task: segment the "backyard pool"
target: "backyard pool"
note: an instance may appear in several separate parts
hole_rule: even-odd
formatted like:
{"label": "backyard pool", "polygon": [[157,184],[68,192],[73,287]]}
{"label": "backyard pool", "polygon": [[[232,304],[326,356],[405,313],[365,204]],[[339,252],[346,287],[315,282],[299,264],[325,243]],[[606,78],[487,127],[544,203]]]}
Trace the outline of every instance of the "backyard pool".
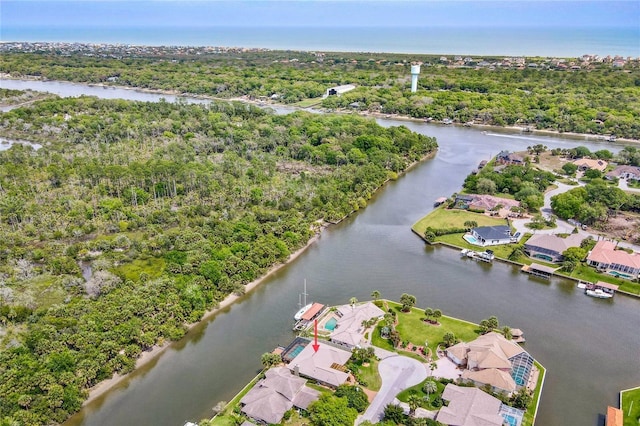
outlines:
{"label": "backyard pool", "polygon": [[465,234],[463,237],[465,240],[471,244],[476,245],[481,245],[481,244],[473,235]]}
{"label": "backyard pool", "polygon": [[335,329],[337,322],[336,318],[332,317],[325,323],[324,328],[327,330],[332,331]]}

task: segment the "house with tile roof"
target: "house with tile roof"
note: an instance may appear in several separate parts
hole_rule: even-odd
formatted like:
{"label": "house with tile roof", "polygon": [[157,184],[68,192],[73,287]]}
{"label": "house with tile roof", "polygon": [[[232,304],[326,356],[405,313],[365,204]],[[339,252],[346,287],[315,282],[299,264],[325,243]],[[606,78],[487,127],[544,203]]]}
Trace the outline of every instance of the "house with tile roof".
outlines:
{"label": "house with tile roof", "polygon": [[336,325],[330,336],[331,341],[345,346],[350,349],[360,346],[363,340],[366,331],[362,324],[366,321],[373,319],[382,319],[384,316],[384,311],[371,302],[355,305],[344,305],[337,308],[336,315],[338,317]]}
{"label": "house with tile roof", "polygon": [[490,332],[468,343],[461,342],[446,349],[447,357],[459,366],[464,368],[461,378],[471,381],[480,386],[488,384],[496,391],[511,394],[519,388],[527,384],[533,364],[533,359],[522,347],[498,333]]}
{"label": "house with tile roof", "polygon": [[299,375],[316,381],[327,386],[336,387],[347,382],[349,375],[345,366],[352,354],[350,351],[340,348],[329,343],[318,341],[319,348],[318,351],[314,351],[313,345],[309,344],[286,366],[296,375]]}
{"label": "house with tile roof", "polygon": [[265,371],[265,378],[259,381],[240,401],[241,411],[249,417],[260,423],[274,424],[280,423],[286,411],[294,407],[306,410],[310,403],[319,398],[320,392],[306,386],[306,379],[293,375],[287,367],[276,367]]}
{"label": "house with tile roof", "polygon": [[525,254],[531,258],[540,259],[544,261],[558,263],[564,260],[562,253],[571,247],[579,247],[582,241],[583,237],[578,234],[572,234],[564,238],[550,234],[535,234],[525,243],[523,249]]}
{"label": "house with tile roof", "polygon": [[579,170],[584,171],[590,169],[597,170],[601,172],[605,170],[608,165],[606,161],[598,159],[582,158],[573,161],[572,163],[577,166]]}
{"label": "house with tile roof", "polygon": [[524,164],[524,159],[520,156],[514,153],[510,153],[509,151],[504,150],[497,154],[495,162],[500,164],[507,165],[520,165]]}
{"label": "house with tile roof", "polygon": [[610,241],[601,240],[597,242],[594,247],[587,256],[587,264],[594,267],[598,270],[621,278],[630,279],[637,279],[640,273],[640,255],[635,252],[631,254],[623,250],[616,250],[616,244]]}
{"label": "house with tile roof", "polygon": [[447,384],[441,397],[449,403],[440,409],[436,416],[436,420],[441,423],[454,426],[502,426],[506,424],[517,426],[521,424],[523,416],[523,412],[504,405],[501,401],[477,388],[463,387],[452,384]]}
{"label": "house with tile roof", "polygon": [[613,179],[617,178],[622,179],[631,179],[640,180],[640,167],[627,165],[623,165],[617,167],[613,170],[607,173],[605,176],[606,179]]}

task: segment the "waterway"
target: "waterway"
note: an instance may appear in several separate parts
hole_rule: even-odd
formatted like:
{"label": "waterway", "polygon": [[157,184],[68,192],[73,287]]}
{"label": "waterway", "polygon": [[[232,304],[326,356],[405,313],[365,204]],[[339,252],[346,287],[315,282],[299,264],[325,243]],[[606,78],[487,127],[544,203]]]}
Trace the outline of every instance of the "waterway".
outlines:
{"label": "waterway", "polygon": [[[293,335],[290,329],[305,278],[310,299],[328,304],[347,303],[352,296],[365,301],[375,289],[385,297],[396,300],[405,292],[416,295],[419,307],[440,308],[445,314],[476,322],[495,314],[502,324],[523,329],[527,340],[526,349],[548,369],[537,425],[599,425],[607,405],[617,405],[618,391],[640,384],[640,307],[638,300],[619,295],[610,301],[586,297],[572,282],[556,279],[550,282],[533,278],[519,272],[518,268],[500,263],[488,265],[462,260],[454,249],[428,247],[410,231],[410,226],[431,209],[434,199],[458,191],[465,177],[481,160],[490,158],[503,149],[520,150],[537,143],[564,148],[584,145],[593,150],[608,148],[617,151],[620,145],[554,137],[539,137],[509,132],[485,133],[477,129],[384,119],[377,121],[384,126],[404,124],[415,131],[437,137],[440,148],[435,157],[420,164],[394,182],[387,184],[370,202],[367,208],[328,230],[297,259],[268,278],[263,285],[214,317],[198,325],[185,337],[103,396],[84,407],[67,425],[177,425],[211,416],[211,409],[218,401],[231,399],[259,370],[261,354],[290,341]],[[127,99],[135,98],[135,90],[108,89],[115,90]],[[25,87],[45,91],[39,82]],[[86,94],[102,90],[85,86]],[[68,83],[55,83],[59,89]]]}

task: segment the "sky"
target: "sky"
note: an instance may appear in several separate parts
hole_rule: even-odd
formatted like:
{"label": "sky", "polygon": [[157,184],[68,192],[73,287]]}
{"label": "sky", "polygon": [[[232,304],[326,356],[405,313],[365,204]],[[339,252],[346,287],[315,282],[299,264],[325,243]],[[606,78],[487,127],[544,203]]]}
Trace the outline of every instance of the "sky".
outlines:
{"label": "sky", "polygon": [[399,1],[301,0],[297,1],[243,0],[230,1],[190,0],[101,1],[97,0],[1,0],[0,5],[0,40],[2,27],[70,27],[190,26],[305,27],[378,27],[382,26],[433,27],[622,27],[640,28],[640,1],[554,1],[532,0],[490,1],[483,0],[467,1],[452,0],[448,1]]}

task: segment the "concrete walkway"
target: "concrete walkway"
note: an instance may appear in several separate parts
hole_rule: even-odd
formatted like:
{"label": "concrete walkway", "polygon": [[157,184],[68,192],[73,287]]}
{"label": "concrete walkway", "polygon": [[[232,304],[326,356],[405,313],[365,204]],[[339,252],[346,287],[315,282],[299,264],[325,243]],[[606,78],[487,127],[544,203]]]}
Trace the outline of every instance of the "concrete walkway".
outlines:
{"label": "concrete walkway", "polygon": [[365,421],[376,423],[382,419],[385,406],[392,402],[397,394],[403,390],[420,383],[427,378],[427,369],[425,365],[414,359],[407,357],[398,355],[394,355],[383,359],[379,365],[379,371],[382,381],[382,386],[374,400],[363,414],[357,419],[356,424],[359,424]]}

